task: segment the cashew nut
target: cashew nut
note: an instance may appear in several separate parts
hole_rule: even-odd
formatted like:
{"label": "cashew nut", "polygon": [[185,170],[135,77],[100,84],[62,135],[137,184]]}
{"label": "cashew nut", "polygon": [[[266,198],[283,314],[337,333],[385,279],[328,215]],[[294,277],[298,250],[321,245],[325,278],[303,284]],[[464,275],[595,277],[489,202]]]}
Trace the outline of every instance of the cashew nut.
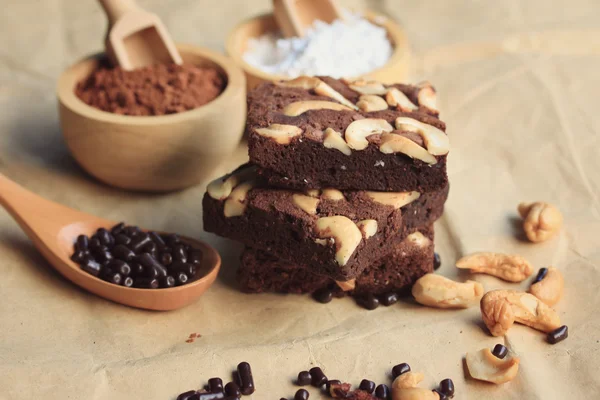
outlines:
{"label": "cashew nut", "polygon": [[212,181],[207,187],[207,191],[210,197],[217,200],[223,200],[227,198],[235,187],[240,183],[251,179],[255,176],[256,170],[255,166],[238,169],[230,174]]}
{"label": "cashew nut", "polygon": [[351,89],[361,94],[368,95],[384,95],[387,93],[387,89],[385,87],[381,82],[373,81],[367,81],[361,79],[350,83],[349,86]]}
{"label": "cashew nut", "polygon": [[327,188],[322,190],[321,197],[324,199],[332,200],[334,201],[345,200],[345,197],[343,193],[337,189],[331,188]]}
{"label": "cashew nut", "polygon": [[554,310],[531,294],[512,290],[494,290],[485,294],[481,300],[480,306],[483,320],[493,336],[501,336],[505,334],[514,322],[523,324],[544,332],[550,332],[560,326],[560,319]]}
{"label": "cashew nut", "polygon": [[286,145],[290,143],[293,138],[302,134],[302,129],[296,126],[292,125],[272,124],[266,128],[258,128],[254,130],[261,136],[272,138],[279,144]]}
{"label": "cashew nut", "polygon": [[323,109],[339,111],[349,111],[352,109],[348,107],[339,103],[331,102],[327,101],[312,100],[308,101],[300,101],[291,103],[286,106],[283,110],[283,114],[287,116],[298,116],[310,110],[319,110]]}
{"label": "cashew nut", "polygon": [[519,367],[520,359],[516,357],[509,357],[501,359],[493,355],[489,348],[485,348],[475,352],[470,352],[466,354],[466,362],[470,375],[475,379],[489,382],[497,384],[501,384],[511,381],[517,375]]}
{"label": "cashew nut", "polygon": [[422,388],[418,388],[417,385],[422,381],[424,377],[422,373],[408,372],[396,377],[392,385],[392,400],[439,400],[439,394],[430,390]]}
{"label": "cashew nut", "polygon": [[386,101],[381,97],[377,95],[361,95],[357,104],[358,108],[365,112],[371,112],[380,111],[388,109],[388,105]]}
{"label": "cashew nut", "polygon": [[356,279],[350,279],[352,280],[344,281],[336,281],[336,283],[342,290],[343,291],[350,291],[355,289],[356,283]]}
{"label": "cashew nut", "polygon": [[440,275],[429,273],[417,280],[412,289],[412,294],[417,302],[427,306],[439,308],[467,308],[479,302],[483,294],[484,289],[480,283],[473,281],[469,281],[462,283],[453,281]]}
{"label": "cashew nut", "polygon": [[357,107],[333,88],[318,78],[314,77],[303,76],[290,80],[278,82],[277,85],[284,87],[289,87],[300,88],[306,90],[314,90],[316,94],[331,98],[346,106],[355,110],[357,109]]}
{"label": "cashew nut", "polygon": [[247,194],[255,185],[254,181],[249,181],[241,184],[235,187],[225,202],[224,207],[224,216],[228,218],[243,215],[247,206],[246,199]]}
{"label": "cashew nut", "polygon": [[393,382],[392,386],[392,390],[397,389],[405,389],[417,387],[420,382],[424,379],[424,375],[419,372],[408,371],[396,377]]}
{"label": "cashew nut", "polygon": [[533,203],[520,203],[518,207],[519,213],[524,220],[523,225],[524,230],[529,240],[533,242],[542,242],[550,238],[557,233],[560,229],[563,221],[563,217],[560,211],[553,205],[543,202],[537,202]]}
{"label": "cashew nut", "polygon": [[416,200],[420,197],[420,193],[415,191],[409,192],[387,192],[365,191],[364,193],[373,201],[383,205],[391,206],[395,209],[399,209],[412,202]]}
{"label": "cashew nut", "polygon": [[322,239],[329,238],[333,238],[336,245],[336,252],[335,256],[337,263],[341,266],[345,266],[362,240],[362,233],[356,224],[351,220],[344,216],[332,216],[319,218],[316,223],[315,230],[318,237]]}
{"label": "cashew nut", "polygon": [[435,113],[439,113],[437,106],[437,97],[436,92],[430,82],[425,81],[418,84],[417,85],[420,89],[417,95],[417,100],[418,98],[419,105],[423,106]]}
{"label": "cashew nut", "polygon": [[418,109],[418,107],[408,99],[408,98],[403,92],[396,88],[390,88],[386,95],[386,101],[390,106],[399,108],[401,111],[408,112]]}
{"label": "cashew nut", "polygon": [[456,266],[461,269],[469,269],[473,273],[482,273],[494,276],[510,282],[521,282],[530,276],[533,272],[533,266],[524,258],[517,255],[508,255],[499,253],[483,252],[479,252],[463,257],[456,262]]}
{"label": "cashew nut", "polygon": [[564,280],[560,271],[553,267],[549,267],[546,276],[541,280],[535,283],[530,287],[529,292],[549,306],[555,305],[562,298],[564,287]]}
{"label": "cashew nut", "polygon": [[363,220],[358,222],[357,225],[360,230],[362,233],[365,239],[367,239],[373,236],[377,233],[378,225],[377,221],[373,219],[366,219],[368,220]]}
{"label": "cashew nut", "polygon": [[292,198],[295,205],[307,213],[311,215],[317,215],[317,208],[320,201],[318,198],[316,198],[300,194],[293,194]]}
{"label": "cashew nut", "polygon": [[395,120],[396,129],[409,131],[417,133],[421,136],[429,153],[433,155],[444,155],[449,152],[450,146],[448,135],[441,130],[431,125],[423,123],[412,118],[404,117],[399,117]]}
{"label": "cashew nut", "polygon": [[350,148],[357,150],[362,150],[368,147],[369,142],[365,139],[371,135],[386,132],[390,132],[395,129],[385,120],[381,119],[373,119],[367,118],[354,121],[346,128],[345,135],[346,142]]}
{"label": "cashew nut", "polygon": [[428,164],[437,164],[437,159],[427,151],[427,150],[408,138],[399,134],[389,133],[384,133],[381,137],[380,147],[379,148],[382,153],[387,154],[402,153],[414,159],[420,160]]}
{"label": "cashew nut", "polygon": [[423,248],[431,243],[431,240],[423,235],[422,233],[417,231],[407,236],[406,240],[420,248]]}
{"label": "cashew nut", "polygon": [[342,137],[341,133],[338,132],[331,128],[327,128],[324,132],[324,141],[323,143],[324,147],[338,150],[349,157],[352,153],[351,149],[346,142]]}

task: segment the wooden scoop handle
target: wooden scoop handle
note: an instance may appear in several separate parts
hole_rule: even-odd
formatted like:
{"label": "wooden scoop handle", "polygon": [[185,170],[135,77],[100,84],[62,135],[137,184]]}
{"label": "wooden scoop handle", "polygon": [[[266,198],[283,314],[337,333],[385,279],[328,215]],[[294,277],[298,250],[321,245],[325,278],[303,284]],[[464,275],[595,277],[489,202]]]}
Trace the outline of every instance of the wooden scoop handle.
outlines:
{"label": "wooden scoop handle", "polygon": [[104,9],[109,21],[109,24],[112,25],[128,12],[130,11],[140,9],[137,5],[134,0],[98,0]]}

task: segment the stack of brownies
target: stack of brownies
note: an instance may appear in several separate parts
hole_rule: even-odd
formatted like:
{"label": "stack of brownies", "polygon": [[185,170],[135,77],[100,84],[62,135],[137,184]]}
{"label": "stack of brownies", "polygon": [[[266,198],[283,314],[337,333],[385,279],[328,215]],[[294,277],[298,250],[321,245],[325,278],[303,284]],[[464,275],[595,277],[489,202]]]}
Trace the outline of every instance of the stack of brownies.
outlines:
{"label": "stack of brownies", "polygon": [[323,302],[345,293],[355,296],[371,309],[381,299],[385,305],[397,293],[405,291],[421,276],[432,271],[434,262],[433,223],[441,216],[448,193],[446,162],[449,145],[444,123],[438,119],[435,90],[427,83],[414,86],[401,84],[386,85],[373,81],[349,81],[323,77],[302,77],[289,81],[263,84],[249,94],[247,128],[250,162],[210,184],[203,201],[205,230],[246,244],[237,275],[243,290],[249,292],[312,293]]}

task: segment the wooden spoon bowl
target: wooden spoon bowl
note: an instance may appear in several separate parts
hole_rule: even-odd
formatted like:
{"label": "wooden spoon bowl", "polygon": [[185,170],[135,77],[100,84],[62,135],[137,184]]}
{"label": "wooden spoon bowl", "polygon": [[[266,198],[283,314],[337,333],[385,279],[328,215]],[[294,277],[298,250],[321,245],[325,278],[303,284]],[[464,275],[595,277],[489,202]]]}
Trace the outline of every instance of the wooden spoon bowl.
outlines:
{"label": "wooden spoon bowl", "polygon": [[[247,63],[243,57],[248,47],[248,41],[252,38],[256,38],[268,33],[275,33],[280,30],[273,14],[264,14],[242,22],[231,31],[226,42],[226,50],[228,54],[245,72],[249,90],[263,82],[284,80],[291,79],[286,76],[267,73]],[[373,23],[385,28],[389,39],[393,46],[393,52],[386,65],[360,77],[375,80],[389,84],[406,81],[409,74],[410,51],[406,34],[403,28],[390,18],[367,10],[363,15]],[[358,77],[346,77],[350,78],[360,78]]]}
{"label": "wooden spoon bowl", "polygon": [[58,272],[75,284],[97,295],[115,302],[138,308],[153,310],[174,310],[190,304],[205,292],[216,279],[221,263],[220,256],[216,250],[204,242],[181,236],[181,240],[200,250],[203,256],[193,281],[185,285],[166,289],[147,289],[129,288],[104,281],[84,271],[70,258],[74,251],[74,244],[78,236],[82,234],[90,236],[100,227],[109,229],[117,223],[95,217],[46,200],[26,190],[0,174],[0,202],[19,224],[41,253]]}

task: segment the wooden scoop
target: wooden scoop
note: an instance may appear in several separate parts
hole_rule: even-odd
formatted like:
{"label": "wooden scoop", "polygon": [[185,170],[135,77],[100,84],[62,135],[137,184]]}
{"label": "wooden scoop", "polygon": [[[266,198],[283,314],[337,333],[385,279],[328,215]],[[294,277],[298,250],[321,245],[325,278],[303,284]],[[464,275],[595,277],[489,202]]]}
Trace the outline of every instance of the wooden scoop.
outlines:
{"label": "wooden scoop", "polygon": [[342,18],[340,9],[337,4],[336,0],[273,0],[274,12],[275,19],[285,37],[302,37],[306,34],[306,30],[313,24],[315,20],[320,20],[331,24],[334,20]]}
{"label": "wooden scoop", "polygon": [[126,70],[131,70],[154,64],[167,64],[171,63],[182,64],[182,60],[180,55],[161,20],[157,16],[138,7],[133,0],[99,0],[108,16],[109,24],[105,43],[107,55],[115,65],[119,65]]}
{"label": "wooden scoop", "polygon": [[194,281],[185,285],[167,289],[144,289],[130,288],[109,283],[83,271],[70,258],[74,250],[73,245],[80,234],[91,235],[100,227],[111,228],[115,222],[98,218],[46,200],[26,190],[0,174],[0,204],[11,214],[41,253],[58,272],[77,285],[97,295],[119,303],[139,308],[154,310],[171,310],[183,307],[191,303],[206,291],[214,281],[220,268],[221,260],[217,251],[206,243],[181,236],[181,240],[202,251],[203,257]]}

